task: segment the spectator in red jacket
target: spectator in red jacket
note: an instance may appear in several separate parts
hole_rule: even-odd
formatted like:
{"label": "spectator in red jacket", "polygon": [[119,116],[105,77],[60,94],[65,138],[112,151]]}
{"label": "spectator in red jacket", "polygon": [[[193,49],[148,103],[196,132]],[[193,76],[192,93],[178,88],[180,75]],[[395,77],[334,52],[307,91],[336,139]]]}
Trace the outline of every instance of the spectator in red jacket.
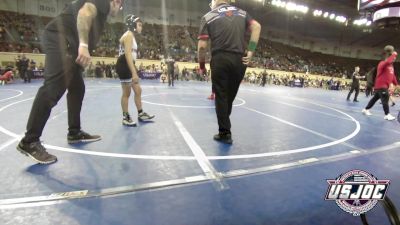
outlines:
{"label": "spectator in red jacket", "polygon": [[384,120],[393,120],[396,118],[389,113],[389,104],[388,106],[389,98],[389,88],[391,84],[398,85],[396,77],[394,72],[393,63],[397,56],[397,52],[395,51],[393,46],[388,45],[384,49],[385,60],[383,60],[378,64],[377,73],[374,86],[375,94],[366,107],[366,108],[361,111],[366,115],[371,115],[369,109],[373,107],[376,102],[380,99],[382,103],[385,115]]}

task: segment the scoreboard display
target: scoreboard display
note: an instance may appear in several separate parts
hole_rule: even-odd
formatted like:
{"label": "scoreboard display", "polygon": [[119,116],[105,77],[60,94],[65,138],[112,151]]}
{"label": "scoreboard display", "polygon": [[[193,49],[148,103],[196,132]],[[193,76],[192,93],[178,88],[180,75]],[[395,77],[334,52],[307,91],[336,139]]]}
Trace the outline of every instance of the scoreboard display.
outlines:
{"label": "scoreboard display", "polygon": [[400,0],[359,0],[359,10],[366,10],[371,9],[384,7],[388,5],[396,3],[400,3]]}

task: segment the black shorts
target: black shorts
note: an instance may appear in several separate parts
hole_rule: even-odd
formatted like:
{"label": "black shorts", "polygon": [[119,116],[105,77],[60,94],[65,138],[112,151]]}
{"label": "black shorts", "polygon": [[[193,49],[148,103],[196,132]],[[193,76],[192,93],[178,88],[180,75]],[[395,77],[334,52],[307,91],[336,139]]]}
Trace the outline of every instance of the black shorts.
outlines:
{"label": "black shorts", "polygon": [[[116,72],[118,75],[121,82],[132,82],[132,74],[127,63],[125,55],[121,55],[120,57],[119,55],[116,65]],[[136,71],[137,71],[136,67],[134,64]]]}

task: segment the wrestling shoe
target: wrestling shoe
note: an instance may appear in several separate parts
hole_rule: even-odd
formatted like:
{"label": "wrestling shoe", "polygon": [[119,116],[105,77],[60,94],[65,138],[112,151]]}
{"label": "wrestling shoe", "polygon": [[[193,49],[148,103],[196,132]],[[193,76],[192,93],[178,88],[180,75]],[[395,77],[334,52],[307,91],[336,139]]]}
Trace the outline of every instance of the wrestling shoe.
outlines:
{"label": "wrestling shoe", "polygon": [[151,120],[156,116],[154,115],[150,115],[145,112],[142,112],[138,114],[138,118],[139,120],[144,122],[147,121]]}
{"label": "wrestling shoe", "polygon": [[136,126],[136,124],[131,118],[129,114],[125,114],[123,117],[122,124],[126,126]]}

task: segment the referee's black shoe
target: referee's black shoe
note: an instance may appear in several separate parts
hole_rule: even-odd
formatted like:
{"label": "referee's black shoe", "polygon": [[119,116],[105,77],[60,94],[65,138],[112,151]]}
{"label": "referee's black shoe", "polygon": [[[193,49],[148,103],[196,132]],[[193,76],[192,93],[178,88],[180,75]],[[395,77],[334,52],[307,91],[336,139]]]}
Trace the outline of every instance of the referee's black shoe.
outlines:
{"label": "referee's black shoe", "polygon": [[97,135],[91,135],[81,130],[81,131],[77,132],[79,133],[73,134],[69,133],[67,137],[69,145],[70,144],[71,144],[83,142],[93,142],[101,140],[101,136]]}
{"label": "referee's black shoe", "polygon": [[45,148],[41,143],[40,141],[35,142],[31,143],[25,143],[22,141],[17,145],[17,150],[21,153],[31,158],[40,164],[49,164],[53,163],[57,161],[57,157],[48,153]]}
{"label": "referee's black shoe", "polygon": [[231,135],[231,133],[227,133],[219,132],[218,134],[214,135],[214,140],[227,144],[232,144],[233,142]]}

